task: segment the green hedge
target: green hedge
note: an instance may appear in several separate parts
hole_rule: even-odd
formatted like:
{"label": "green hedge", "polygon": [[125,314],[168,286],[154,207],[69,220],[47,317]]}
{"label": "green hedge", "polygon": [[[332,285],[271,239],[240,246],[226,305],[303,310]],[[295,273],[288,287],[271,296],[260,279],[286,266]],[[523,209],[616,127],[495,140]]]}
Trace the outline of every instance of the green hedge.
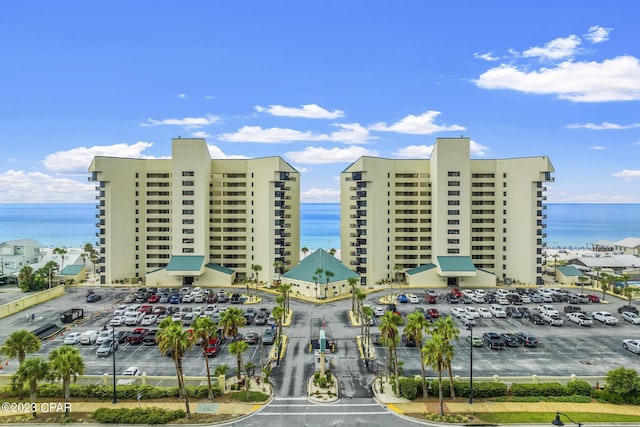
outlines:
{"label": "green hedge", "polygon": [[[473,396],[479,398],[488,398],[508,395],[507,394],[507,385],[499,382],[473,382]],[[469,382],[454,381],[454,390],[457,397],[462,396],[469,396]],[[448,378],[443,378],[443,396],[448,398],[450,395],[450,384]],[[434,396],[438,396],[438,380],[432,380],[429,385],[430,387],[430,393]]]}
{"label": "green hedge", "polygon": [[515,383],[511,385],[511,391],[513,396],[521,397],[524,396],[565,396],[571,394],[564,384],[550,382],[552,383],[538,383],[534,384],[528,383]]}
{"label": "green hedge", "polygon": [[95,411],[92,416],[95,420],[101,423],[120,424],[162,424],[186,417],[185,411],[181,410],[165,410],[161,408],[154,407],[150,408],[120,408],[116,409],[112,408],[101,408]]}
{"label": "green hedge", "polygon": [[[407,399],[412,400],[423,395],[422,390],[422,380],[420,379],[417,380],[413,378],[400,378],[399,380],[400,394],[402,397]],[[394,385],[395,388],[395,382]]]}
{"label": "green hedge", "polygon": [[[165,398],[175,398],[179,396],[179,391],[178,387],[155,387],[148,385],[118,385],[116,389],[116,398],[126,400],[136,400],[139,391],[141,395],[141,400]],[[83,385],[71,384],[70,389],[71,397],[99,399],[110,399],[113,395],[113,385]],[[38,385],[38,396],[45,398],[63,398],[62,385],[46,383]],[[187,386],[187,393],[189,397],[202,398],[208,397],[208,386]],[[221,395],[221,390],[218,386],[213,386],[213,396],[217,397]]]}

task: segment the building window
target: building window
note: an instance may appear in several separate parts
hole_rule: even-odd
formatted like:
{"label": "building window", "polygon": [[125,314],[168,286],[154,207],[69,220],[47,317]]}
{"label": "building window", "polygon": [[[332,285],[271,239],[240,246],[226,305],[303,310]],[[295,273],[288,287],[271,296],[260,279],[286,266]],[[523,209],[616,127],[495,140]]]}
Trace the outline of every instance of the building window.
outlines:
{"label": "building window", "polygon": [[459,254],[459,252],[460,252],[458,248],[448,248],[447,251],[448,254]]}
{"label": "building window", "polygon": [[194,253],[194,248],[183,248],[182,251],[182,253]]}
{"label": "building window", "polygon": [[194,205],[194,201],[192,200],[183,200],[182,203],[183,205],[190,206]]}
{"label": "building window", "polygon": [[460,181],[448,181],[448,186],[453,187],[459,187],[460,185]]}
{"label": "building window", "polygon": [[449,200],[448,203],[449,206],[456,206],[460,205],[460,201],[458,200]]}
{"label": "building window", "polygon": [[450,219],[447,221],[448,225],[459,225],[460,221],[456,219]]}
{"label": "building window", "polygon": [[450,244],[459,244],[459,239],[448,239],[447,243]]}
{"label": "building window", "polygon": [[182,181],[182,185],[185,186],[194,186],[194,181]]}
{"label": "building window", "polygon": [[458,171],[448,171],[448,176],[451,177],[458,177],[460,176],[460,172]]}
{"label": "building window", "polygon": [[447,211],[448,215],[459,215],[459,210],[449,210]]}
{"label": "building window", "polygon": [[451,235],[456,235],[460,233],[458,229],[448,229],[448,234]]}
{"label": "building window", "polygon": [[460,195],[460,191],[456,190],[450,190],[452,191],[448,191],[448,196],[458,196]]}
{"label": "building window", "polygon": [[185,234],[194,234],[194,229],[182,229],[182,233]]}
{"label": "building window", "polygon": [[193,177],[194,175],[194,171],[183,171],[182,174],[183,177]]}
{"label": "building window", "polygon": [[192,215],[194,214],[194,210],[186,209],[188,210],[183,210],[182,213],[184,215]]}
{"label": "building window", "polygon": [[182,223],[185,224],[189,225],[194,224],[194,220],[192,219],[184,219],[183,218]]}
{"label": "building window", "polygon": [[192,190],[186,190],[182,192],[182,195],[185,196],[192,196],[194,195],[194,191]]}

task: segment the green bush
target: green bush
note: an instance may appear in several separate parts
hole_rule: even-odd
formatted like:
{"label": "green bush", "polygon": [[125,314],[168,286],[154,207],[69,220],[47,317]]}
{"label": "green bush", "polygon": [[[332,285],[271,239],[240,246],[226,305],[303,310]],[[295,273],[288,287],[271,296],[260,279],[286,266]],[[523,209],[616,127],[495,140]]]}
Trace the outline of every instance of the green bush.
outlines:
{"label": "green bush", "polygon": [[[490,398],[507,395],[507,385],[499,382],[473,382],[473,396],[479,398]],[[462,396],[469,396],[469,382],[454,381],[454,390],[457,397]],[[429,391],[432,396],[438,396],[438,380],[433,380],[429,385],[430,389]],[[450,387],[449,380],[443,378],[443,397],[450,397]]]}
{"label": "green bush", "polygon": [[[175,398],[179,396],[179,391],[178,387],[155,387],[148,385],[118,385],[116,391],[116,398],[126,400],[136,400],[138,392],[141,394],[141,400],[165,398]],[[85,385],[71,384],[70,389],[71,397],[98,399],[111,399],[113,394],[113,385],[106,386],[93,384],[91,385]],[[46,383],[38,385],[38,396],[45,398],[63,398],[63,393],[61,385]],[[188,396],[198,398],[204,398],[208,397],[208,386],[189,386],[186,388]],[[221,396],[221,389],[217,386],[212,387],[214,397]]]}
{"label": "green bush", "polygon": [[621,293],[620,287],[617,287],[617,286],[613,288],[613,293],[616,295],[620,295]]}
{"label": "green bush", "polygon": [[569,394],[567,387],[559,383],[540,383],[534,384],[526,383],[522,384],[520,383],[514,383],[511,387],[512,395],[521,397],[524,396],[565,396]]}
{"label": "green bush", "polygon": [[400,378],[399,380],[400,394],[402,397],[411,400],[415,399],[418,395],[418,389],[419,387],[421,392],[421,380],[416,380],[412,378]]}
{"label": "green bush", "polygon": [[268,400],[270,396],[264,393],[256,391],[250,391],[247,399],[247,391],[239,391],[237,392],[230,393],[230,398],[244,402],[264,402]]}
{"label": "green bush", "polygon": [[568,383],[566,386],[568,394],[573,395],[587,396],[591,396],[592,388],[588,382],[580,380],[576,380]]}
{"label": "green bush", "polygon": [[112,408],[101,408],[95,411],[92,416],[95,420],[101,423],[120,424],[165,424],[171,421],[187,417],[185,411],[181,410],[165,410],[161,408],[153,407],[151,408],[120,408],[116,409]]}

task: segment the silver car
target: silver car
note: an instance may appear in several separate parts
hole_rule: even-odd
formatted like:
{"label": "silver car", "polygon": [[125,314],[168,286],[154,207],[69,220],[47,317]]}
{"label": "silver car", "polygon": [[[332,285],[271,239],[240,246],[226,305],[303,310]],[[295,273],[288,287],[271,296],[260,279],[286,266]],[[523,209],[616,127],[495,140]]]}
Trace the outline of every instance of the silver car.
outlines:
{"label": "silver car", "polygon": [[622,313],[622,319],[636,325],[640,323],[640,317],[639,315],[632,312],[627,311]]}

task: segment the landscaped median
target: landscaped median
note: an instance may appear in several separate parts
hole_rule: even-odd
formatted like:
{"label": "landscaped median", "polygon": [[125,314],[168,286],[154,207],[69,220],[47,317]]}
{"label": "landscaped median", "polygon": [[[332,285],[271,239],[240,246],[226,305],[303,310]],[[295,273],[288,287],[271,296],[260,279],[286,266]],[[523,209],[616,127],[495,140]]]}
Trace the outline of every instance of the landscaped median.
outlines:
{"label": "landscaped median", "polygon": [[367,344],[369,349],[368,353],[368,361],[376,360],[377,357],[375,347],[370,344],[372,343],[367,343],[367,338],[359,335],[356,338],[357,346],[359,354],[361,360],[365,360],[367,357],[365,357],[365,347]]}
{"label": "landscaped median", "polygon": [[280,352],[278,356],[278,345],[274,343],[269,353],[269,359],[272,361],[282,360],[286,352],[288,338],[286,335],[282,335],[281,337]]}

